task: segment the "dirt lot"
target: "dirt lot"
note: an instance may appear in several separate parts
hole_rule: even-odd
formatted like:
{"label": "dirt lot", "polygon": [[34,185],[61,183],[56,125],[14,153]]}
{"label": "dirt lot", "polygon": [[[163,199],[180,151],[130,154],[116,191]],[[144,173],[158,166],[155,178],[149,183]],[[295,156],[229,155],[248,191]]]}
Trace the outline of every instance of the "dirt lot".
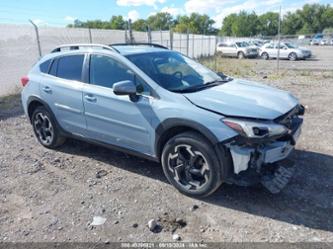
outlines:
{"label": "dirt lot", "polygon": [[[266,62],[259,60],[218,59],[217,65],[230,75],[253,79],[288,90],[295,94],[307,108],[302,136],[292,157],[297,160],[297,171],[292,181],[283,192],[277,195],[271,195],[262,189],[246,188],[224,185],[211,197],[201,200],[189,198],[177,192],[166,180],[159,164],[77,141],[70,140],[59,150],[48,150],[39,145],[34,137],[30,124],[22,114],[17,97],[2,99],[0,105],[0,241],[172,241],[172,231],[180,235],[183,241],[269,241],[273,242],[280,241],[333,241],[333,95],[333,72],[321,67],[313,71],[306,70],[313,61],[282,62],[283,66],[280,74],[274,73],[275,61]],[[157,233],[149,231],[147,224],[150,219],[156,219],[164,229]],[[98,226],[90,226],[94,216],[106,218],[105,224]],[[102,171],[108,174],[96,179],[96,172]],[[175,222],[176,218],[183,220],[182,226]],[[215,61],[204,61],[212,67]],[[287,70],[298,67],[299,70]]]}

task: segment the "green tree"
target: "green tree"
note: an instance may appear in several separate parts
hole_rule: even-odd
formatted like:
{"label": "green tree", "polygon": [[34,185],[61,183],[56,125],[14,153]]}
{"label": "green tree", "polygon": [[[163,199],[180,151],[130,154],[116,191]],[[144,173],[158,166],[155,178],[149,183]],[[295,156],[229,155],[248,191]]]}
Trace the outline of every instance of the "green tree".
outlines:
{"label": "green tree", "polygon": [[293,13],[289,12],[284,16],[282,24],[282,32],[285,34],[309,34],[313,33],[322,32],[325,28],[333,26],[333,9],[330,5],[312,4],[305,4],[302,8]]}
{"label": "green tree", "polygon": [[150,27],[151,30],[168,30],[170,26],[172,26],[174,22],[173,18],[171,15],[171,14],[164,12],[160,12],[156,14],[148,17],[147,22],[147,23]]}
{"label": "green tree", "polygon": [[278,26],[279,18],[279,14],[274,12],[268,12],[264,14],[263,14],[258,17],[258,25],[257,30],[259,34],[266,36],[273,36],[277,34],[278,32]]}
{"label": "green tree", "polygon": [[249,14],[245,11],[241,11],[237,16],[237,17],[232,24],[231,28],[232,34],[232,35],[241,37],[244,36],[253,36],[257,34],[258,19],[257,15],[253,12]]}
{"label": "green tree", "polygon": [[252,36],[256,35],[258,30],[259,22],[258,16],[254,12],[250,13],[248,13],[245,11],[241,11],[237,14],[231,14],[224,19],[221,31],[220,32],[221,35],[234,36],[242,37],[243,36]]}
{"label": "green tree", "polygon": [[184,15],[182,16],[178,16],[175,22],[176,24],[174,30],[177,32],[186,33],[188,28],[190,33],[199,34],[216,34],[217,30],[213,28],[213,24],[216,22],[207,15],[201,15],[197,13],[193,13],[189,16]]}
{"label": "green tree", "polygon": [[125,28],[125,23],[126,25],[125,19],[124,21],[123,16],[119,15],[117,16],[112,16],[111,20],[110,21],[110,26],[108,26],[112,29],[116,29],[121,30]]}
{"label": "green tree", "polygon": [[132,23],[132,29],[136,31],[147,31],[147,22],[143,19],[140,19],[136,20],[136,21]]}
{"label": "green tree", "polygon": [[282,22],[281,25],[281,30],[283,34],[287,34],[291,35],[295,34],[300,30],[301,30],[304,24],[298,13],[296,13],[288,12],[284,17]]}
{"label": "green tree", "polygon": [[231,36],[233,35],[232,30],[232,26],[234,22],[235,22],[237,18],[237,14],[231,14],[224,18],[222,25],[222,28],[219,33],[220,35]]}

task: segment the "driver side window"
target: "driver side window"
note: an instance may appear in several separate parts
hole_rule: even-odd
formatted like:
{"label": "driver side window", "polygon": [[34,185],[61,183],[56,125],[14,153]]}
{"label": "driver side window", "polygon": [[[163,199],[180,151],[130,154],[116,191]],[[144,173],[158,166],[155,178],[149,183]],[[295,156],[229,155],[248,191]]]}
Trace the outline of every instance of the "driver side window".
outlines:
{"label": "driver side window", "polygon": [[148,95],[150,94],[150,89],[146,83],[141,79],[137,76],[136,76],[134,72],[121,63],[109,56],[96,54],[92,54],[90,58],[90,66],[89,73],[90,84],[92,84],[109,88],[113,88],[113,84],[121,81],[130,80],[136,84],[138,93]]}

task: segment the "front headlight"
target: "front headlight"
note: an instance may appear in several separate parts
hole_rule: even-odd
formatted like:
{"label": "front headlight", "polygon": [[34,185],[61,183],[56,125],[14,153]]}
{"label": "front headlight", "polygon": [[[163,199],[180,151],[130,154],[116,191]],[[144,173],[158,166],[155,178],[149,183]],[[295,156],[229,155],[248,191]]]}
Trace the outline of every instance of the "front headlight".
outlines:
{"label": "front headlight", "polygon": [[259,122],[247,120],[243,120],[230,118],[225,118],[220,120],[229,127],[244,136],[251,138],[261,138],[282,135],[288,132],[288,129],[284,126],[282,125],[269,122]]}

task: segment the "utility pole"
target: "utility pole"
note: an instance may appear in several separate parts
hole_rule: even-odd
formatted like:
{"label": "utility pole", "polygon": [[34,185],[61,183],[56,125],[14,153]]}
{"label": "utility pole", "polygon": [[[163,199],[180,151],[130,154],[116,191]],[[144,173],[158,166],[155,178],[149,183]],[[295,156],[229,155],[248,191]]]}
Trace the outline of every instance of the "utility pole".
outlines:
{"label": "utility pole", "polygon": [[277,71],[279,74],[280,64],[280,48],[281,36],[280,32],[281,34],[281,7],[280,5],[279,14],[278,29],[278,44],[277,59]]}

